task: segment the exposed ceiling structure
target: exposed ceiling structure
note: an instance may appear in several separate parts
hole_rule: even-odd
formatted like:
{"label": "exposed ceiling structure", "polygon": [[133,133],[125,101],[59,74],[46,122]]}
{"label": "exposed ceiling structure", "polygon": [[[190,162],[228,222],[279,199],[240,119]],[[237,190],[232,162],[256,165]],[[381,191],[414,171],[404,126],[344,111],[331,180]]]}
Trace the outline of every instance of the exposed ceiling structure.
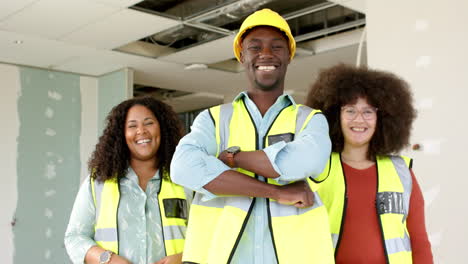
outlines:
{"label": "exposed ceiling structure", "polygon": [[135,95],[151,94],[173,105],[179,112],[197,109],[217,104],[231,98],[244,88],[245,82],[241,67],[234,57],[232,50],[232,41],[243,20],[253,11],[263,8],[271,8],[286,18],[298,43],[297,56],[290,65],[286,82],[287,91],[302,100],[319,69],[341,62],[354,64],[365,21],[363,0],[326,1],[322,0],[113,0],[16,0],[0,2],[0,62],[32,66],[87,75],[97,76],[126,67],[134,69]]}

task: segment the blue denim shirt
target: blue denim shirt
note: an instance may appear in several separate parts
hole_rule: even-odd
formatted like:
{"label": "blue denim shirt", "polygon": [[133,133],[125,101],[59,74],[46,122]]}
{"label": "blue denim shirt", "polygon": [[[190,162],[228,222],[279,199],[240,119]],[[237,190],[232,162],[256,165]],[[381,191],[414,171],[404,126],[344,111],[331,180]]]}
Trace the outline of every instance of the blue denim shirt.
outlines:
{"label": "blue denim shirt", "polygon": [[[230,168],[215,157],[217,148],[214,124],[207,110],[197,116],[191,128],[191,132],[181,140],[175,152],[171,166],[171,176],[173,181],[195,191],[203,194],[203,200],[209,200],[217,197],[202,187]],[[315,177],[321,173],[330,155],[331,143],[329,138],[327,121],[323,115],[315,115],[301,133],[295,136],[294,142],[286,143],[282,141],[267,147],[263,149],[275,170],[280,176],[276,180],[292,181],[304,179],[310,176]],[[265,198],[257,198],[252,212],[231,263],[236,264],[261,264],[265,263],[272,264],[277,263],[268,223],[268,218]],[[257,128],[259,137],[259,146],[262,146],[262,142],[271,124],[282,109],[290,104],[297,105],[292,97],[286,94],[279,97],[263,116],[246,92],[242,92],[233,101],[240,100],[244,97],[246,106]],[[303,166],[293,166],[289,164],[297,164],[298,159]],[[258,179],[264,181],[263,176]]]}

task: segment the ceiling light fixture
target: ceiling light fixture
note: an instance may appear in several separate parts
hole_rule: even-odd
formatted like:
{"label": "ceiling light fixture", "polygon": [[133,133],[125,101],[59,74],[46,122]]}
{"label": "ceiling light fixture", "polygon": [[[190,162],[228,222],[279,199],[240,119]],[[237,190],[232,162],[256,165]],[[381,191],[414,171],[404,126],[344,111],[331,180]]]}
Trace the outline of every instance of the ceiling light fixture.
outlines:
{"label": "ceiling light fixture", "polygon": [[202,70],[206,69],[209,67],[205,64],[199,63],[192,63],[194,64],[190,64],[184,67],[184,70],[191,70],[189,71]]}
{"label": "ceiling light fixture", "polygon": [[15,39],[14,44],[23,44],[23,40],[16,40]]}

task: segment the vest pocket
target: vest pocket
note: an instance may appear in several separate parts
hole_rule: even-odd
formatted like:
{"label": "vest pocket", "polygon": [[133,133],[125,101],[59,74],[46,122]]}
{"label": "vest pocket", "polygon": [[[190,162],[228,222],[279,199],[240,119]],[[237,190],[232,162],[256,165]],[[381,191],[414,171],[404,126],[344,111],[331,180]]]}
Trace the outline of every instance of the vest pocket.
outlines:
{"label": "vest pocket", "polygon": [[282,133],[284,134],[269,135],[268,138],[268,144],[269,146],[281,141],[283,141],[286,143],[293,141],[294,137],[294,134],[292,133]]}
{"label": "vest pocket", "polygon": [[377,208],[379,215],[392,213],[395,214],[405,214],[405,212],[403,202],[403,193],[397,192],[380,192],[378,193],[377,194]]}
{"label": "vest pocket", "polygon": [[171,198],[169,199],[163,199],[164,210],[166,219],[167,218],[176,218],[187,219],[187,203],[185,199],[175,198]]}

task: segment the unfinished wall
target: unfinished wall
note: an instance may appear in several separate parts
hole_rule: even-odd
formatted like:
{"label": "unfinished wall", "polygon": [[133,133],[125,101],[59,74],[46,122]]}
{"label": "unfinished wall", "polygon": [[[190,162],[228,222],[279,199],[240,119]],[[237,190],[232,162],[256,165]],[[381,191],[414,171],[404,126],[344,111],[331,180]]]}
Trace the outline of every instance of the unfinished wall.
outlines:
{"label": "unfinished wall", "polygon": [[427,225],[436,263],[461,263],[466,242],[468,215],[465,195],[468,182],[468,173],[461,167],[468,162],[466,151],[468,144],[465,138],[468,127],[465,101],[468,96],[467,61],[468,34],[466,28],[468,18],[465,14],[468,9],[468,2],[452,0],[443,2],[435,1],[406,1],[402,0],[388,1],[367,1],[367,45],[369,66],[392,71],[405,78],[411,85],[415,95],[418,114],[411,141],[422,145],[422,150],[418,151],[409,150],[404,153],[415,158],[414,170],[422,188],[425,199]]}
{"label": "unfinished wall", "polygon": [[[0,140],[0,166],[4,173],[0,190],[0,198],[3,202],[0,217],[0,245],[3,254],[0,255],[0,263],[10,264],[37,263],[70,263],[63,244],[63,237],[75,196],[80,185],[80,180],[87,175],[86,163],[97,141],[98,128],[102,122],[98,111],[109,111],[98,106],[105,105],[109,109],[111,103],[117,103],[128,98],[128,92],[131,88],[131,71],[126,69],[98,78],[34,68],[0,64],[0,70],[2,93],[0,100],[0,120],[2,120],[2,136]],[[100,78],[104,79],[101,90]]]}

